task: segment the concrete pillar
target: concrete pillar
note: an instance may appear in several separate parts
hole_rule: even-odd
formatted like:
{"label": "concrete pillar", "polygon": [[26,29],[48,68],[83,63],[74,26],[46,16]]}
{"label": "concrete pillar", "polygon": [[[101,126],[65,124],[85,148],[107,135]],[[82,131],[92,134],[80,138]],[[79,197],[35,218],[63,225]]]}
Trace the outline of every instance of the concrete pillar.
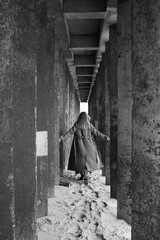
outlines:
{"label": "concrete pillar", "polygon": [[13,82],[11,77],[12,75],[11,52],[12,50],[12,29],[11,20],[10,5],[10,1],[5,1],[5,4],[1,4],[0,13],[1,18],[0,27],[1,31],[0,46],[0,70],[1,68],[0,75],[0,121],[0,239],[6,239],[15,240],[15,236],[14,227],[15,223],[14,204],[14,196],[13,173],[13,158],[11,148],[12,150],[12,137],[13,139],[12,132],[12,88]]}
{"label": "concrete pillar", "polygon": [[[100,132],[105,133],[106,133],[105,124],[105,60],[104,53],[102,59],[102,60],[100,64],[99,73],[99,89],[98,93],[99,97],[99,102],[97,107],[98,113],[98,128]],[[104,165],[104,167],[102,169],[102,176],[105,176],[106,174],[106,168],[107,162],[105,161],[109,160],[106,155],[107,151],[107,146],[106,142],[104,142],[100,141],[99,144],[100,153],[101,159]]]}
{"label": "concrete pillar", "polygon": [[96,88],[97,84],[96,86],[97,82],[97,75],[96,78],[94,85],[92,89],[92,92],[90,96],[89,103],[89,115],[91,116],[91,120],[92,124],[96,127],[98,126],[97,115],[97,107],[96,103],[97,95]]}
{"label": "concrete pillar", "polygon": [[124,2],[120,1],[118,3],[118,16],[117,20],[118,34],[117,42],[118,62],[118,176],[117,199],[117,217],[122,219],[131,224],[131,211],[132,193],[131,189],[132,175],[132,102],[133,104],[132,95],[132,84],[131,73],[132,69],[131,58],[131,1],[129,0]]}
{"label": "concrete pillar", "polygon": [[[103,52],[102,56],[101,71],[101,83],[102,81],[101,86],[102,89],[101,96],[102,94],[101,99],[101,124],[100,131],[104,133],[106,133],[105,124],[106,124],[105,121],[105,93],[106,95],[105,90],[105,83],[106,85],[105,78],[105,55]],[[107,154],[106,150],[107,152],[107,146],[105,142],[103,145],[102,154],[102,156],[104,160],[103,163],[104,161],[104,168],[102,170],[102,176],[106,176],[107,159],[106,152]],[[108,133],[109,135],[109,132]],[[109,161],[109,158],[108,159]]]}
{"label": "concrete pillar", "polygon": [[75,89],[73,83],[73,81],[70,76],[69,87],[69,101],[70,117],[70,127],[72,126],[77,119],[77,115],[75,111],[75,97],[74,93]]}
{"label": "concrete pillar", "polygon": [[15,206],[15,239],[29,240],[28,239],[36,240],[36,224],[37,202],[37,172],[36,149],[36,116],[35,112],[36,102],[36,71],[37,57],[36,53],[37,49],[36,32],[35,5],[34,1],[27,2],[23,0],[12,2],[11,8],[13,12],[9,13],[12,14],[12,52],[10,53],[12,57],[12,75],[10,76],[13,81],[12,89],[13,91],[13,101],[12,105],[13,113],[12,112],[13,120],[13,150],[14,172],[14,184]]}
{"label": "concrete pillar", "polygon": [[[65,123],[65,132],[71,127],[70,124],[70,91],[69,93],[70,85],[70,75],[69,70],[67,65],[66,68],[66,74],[65,89],[64,87],[65,91],[65,111],[64,115]],[[65,169],[67,169],[69,156],[70,145],[64,144],[63,147],[63,153]]]}
{"label": "concrete pillar", "polygon": [[132,203],[132,240],[140,240],[153,239],[158,240],[160,235],[160,169],[159,165],[160,146],[159,142],[160,136],[160,83],[160,70],[159,66],[160,60],[160,20],[159,15],[160,3],[158,0],[154,1],[148,0],[143,0],[139,1],[132,1],[132,48],[133,46],[132,60],[133,68],[132,73],[133,95],[133,140],[132,185],[133,196]]}
{"label": "concrete pillar", "polygon": [[[60,85],[60,98],[59,105],[60,110],[59,119],[60,119],[59,134],[60,136],[63,135],[66,130],[65,125],[65,103],[66,105],[65,98],[66,93],[65,82],[68,80],[66,79],[65,78],[65,66],[63,52],[61,48],[60,53],[60,79],[59,77]],[[63,176],[63,171],[65,167],[64,161],[63,150],[63,143],[62,141],[59,145],[60,149],[60,175]]]}
{"label": "concrete pillar", "polygon": [[[103,78],[102,95],[104,96],[103,99],[102,103],[103,105],[102,113],[104,113],[104,116],[102,117],[103,127],[103,133],[111,135],[110,134],[110,105],[109,86],[109,68],[108,70],[109,64],[109,44],[108,41],[105,45],[105,52],[103,56],[102,62],[104,67],[103,72]],[[105,160],[104,175],[106,178],[106,185],[110,185],[110,144],[108,141],[107,145],[105,142],[104,154]]]}
{"label": "concrete pillar", "polygon": [[49,60],[48,53],[50,50],[48,43],[48,38],[50,38],[48,31],[47,10],[47,0],[37,2],[37,24],[38,22],[37,29],[37,170],[38,186],[37,197],[38,213],[38,217],[46,216],[48,212],[48,134],[47,130],[48,112],[48,64]]}
{"label": "concrete pillar", "polygon": [[110,90],[110,177],[111,193],[111,197],[113,198],[117,198],[117,164],[118,158],[117,160],[118,142],[118,96],[117,75],[117,25],[115,24],[110,26],[109,30],[109,34],[110,54],[109,78]]}
{"label": "concrete pillar", "polygon": [[49,30],[51,34],[49,43],[50,49],[49,71],[49,80],[50,78],[48,85],[48,100],[49,104],[48,109],[48,197],[53,197],[54,195],[54,188],[55,184],[59,184],[60,169],[59,152],[59,70],[60,63],[59,52],[59,42],[57,38],[56,39],[55,28],[55,21],[53,20],[49,20]]}
{"label": "concrete pillar", "polygon": [[69,128],[69,81],[70,77],[68,65],[66,63],[65,65],[65,101],[64,99],[65,105],[65,117],[64,115],[65,123],[65,130],[68,130]]}
{"label": "concrete pillar", "polygon": [[100,120],[99,122],[100,108],[100,99],[101,91],[100,76],[100,70],[97,75],[96,84],[95,83],[96,89],[95,93],[96,95],[96,100],[95,98],[96,104],[96,116],[95,121],[96,119],[95,126],[98,130],[99,128],[99,124]]}

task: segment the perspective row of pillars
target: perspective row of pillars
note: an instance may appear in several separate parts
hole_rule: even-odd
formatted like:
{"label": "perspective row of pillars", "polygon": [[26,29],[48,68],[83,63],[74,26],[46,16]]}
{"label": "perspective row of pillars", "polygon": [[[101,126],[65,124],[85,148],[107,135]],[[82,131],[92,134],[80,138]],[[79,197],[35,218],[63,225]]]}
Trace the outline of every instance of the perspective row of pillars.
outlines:
{"label": "perspective row of pillars", "polygon": [[[131,0],[125,1],[119,0],[117,8],[117,24],[109,26],[109,42],[106,43],[106,47],[93,91],[89,103],[89,113],[97,126],[102,132],[110,134],[110,150],[106,149],[103,153],[106,165],[110,162],[110,168],[105,167],[106,183],[111,185],[111,197],[117,198],[117,217],[124,220],[132,225],[132,240],[159,239],[160,233],[160,216],[160,166],[159,162],[160,150],[160,143],[159,139],[160,129],[160,80],[159,82],[160,74],[160,29],[159,10],[160,4],[158,0],[153,2],[145,0],[137,1]],[[101,126],[102,119],[105,119],[105,124]]]}
{"label": "perspective row of pillars", "polygon": [[56,35],[55,25],[56,19],[48,19],[47,14],[47,1],[9,1],[3,1],[0,9],[1,23],[0,21],[1,34],[0,75],[1,79],[0,84],[0,190],[0,239],[11,240],[33,240],[37,239],[36,232],[36,221],[37,217],[47,215],[48,203],[48,198],[54,196],[54,187],[59,181],[60,175],[64,167],[62,150],[59,147],[59,136],[71,126],[79,113],[80,104],[66,63],[64,60],[63,51],[60,47],[59,40]]}

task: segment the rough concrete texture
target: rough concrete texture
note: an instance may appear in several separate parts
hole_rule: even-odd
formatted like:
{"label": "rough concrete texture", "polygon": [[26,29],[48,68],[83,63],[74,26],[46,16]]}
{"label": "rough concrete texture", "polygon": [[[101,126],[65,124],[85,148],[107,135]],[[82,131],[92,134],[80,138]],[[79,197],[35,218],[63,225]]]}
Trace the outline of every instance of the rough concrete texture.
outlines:
{"label": "rough concrete texture", "polygon": [[60,104],[60,80],[59,82],[60,74],[60,58],[59,45],[59,41],[56,37],[55,40],[55,49],[54,68],[54,81],[53,92],[54,102],[53,106],[54,108],[52,110],[54,114],[53,119],[54,117],[54,140],[53,138],[54,145],[53,154],[54,158],[53,158],[55,163],[54,170],[54,174],[55,184],[59,184],[60,174],[60,162],[59,143],[59,122]]}
{"label": "rough concrete texture", "polygon": [[[98,114],[98,130],[103,133],[106,133],[105,124],[106,124],[105,119],[105,64],[104,60],[106,60],[103,58],[100,65],[99,72],[98,87],[99,85],[98,98],[97,106]],[[107,152],[108,146],[107,144],[103,142],[99,142],[100,152],[101,158],[103,162],[104,166],[102,173],[103,176],[107,175],[106,174],[106,169],[108,165],[109,161],[109,154],[108,157],[106,156]],[[108,133],[109,135],[109,132]]]}
{"label": "rough concrete texture", "polygon": [[[104,69],[104,65],[101,63],[97,77],[93,89],[92,87],[92,92],[89,101],[89,114],[91,117],[91,121],[92,123],[96,128],[97,129],[103,133],[105,133],[104,125],[105,123],[104,115],[102,113],[102,108],[104,111],[104,107],[105,107],[103,103],[104,97],[102,87],[104,87],[103,84],[104,75],[103,77]],[[106,159],[105,152],[106,143],[103,142],[99,139],[95,139],[98,147],[100,157],[105,167],[106,163]]]}
{"label": "rough concrete texture", "polygon": [[[70,113],[69,102],[70,97],[69,94],[70,78],[70,76],[69,71],[67,66],[66,65],[65,74],[65,89],[64,87],[65,91],[65,101],[64,99],[65,104],[64,117],[65,127],[65,131],[67,131],[70,127],[70,118],[69,111]],[[60,147],[62,148],[63,146],[63,163],[65,167],[66,168],[68,164],[69,152],[70,146],[67,144],[64,145]],[[63,143],[64,142],[61,142],[61,146]]]}
{"label": "rough concrete texture", "polygon": [[29,1],[17,0],[16,2],[12,2],[12,43],[12,55],[13,70],[12,74],[13,84],[13,137],[13,150],[14,172],[15,215],[15,239],[20,239],[27,240],[29,239],[36,240],[36,217],[37,207],[36,194],[37,190],[36,167],[36,118],[35,114],[36,78],[36,25],[34,25],[35,21],[35,1]]}
{"label": "rough concrete texture", "polygon": [[1,28],[0,35],[0,70],[1,68],[0,77],[0,239],[15,240],[15,236],[14,227],[15,223],[14,204],[14,196],[13,173],[13,160],[11,152],[12,146],[12,85],[12,81],[11,76],[12,72],[12,68],[10,55],[11,51],[11,43],[12,45],[11,38],[12,34],[11,29],[12,28],[11,21],[11,1],[5,1],[3,5],[1,6],[0,11],[0,30]]}
{"label": "rough concrete texture", "polygon": [[[48,45],[48,39],[51,35],[48,33],[47,20],[47,0],[43,1],[39,0],[37,3],[37,129],[38,133],[41,132],[47,132],[48,109],[48,68],[49,62],[48,53],[50,49]],[[38,182],[37,189],[37,193],[38,217],[46,216],[48,211],[48,157],[48,153],[43,153],[42,156],[37,156],[37,178]]]}
{"label": "rough concrete texture", "polygon": [[[74,87],[73,82],[73,81],[70,76],[68,69],[65,70],[66,74],[65,87],[66,85],[65,98],[66,102],[65,103],[65,107],[64,114],[65,112],[64,118],[65,122],[65,127],[63,130],[63,134],[70,128],[74,125],[80,112],[80,103],[78,98],[77,93]],[[66,144],[61,143],[61,145],[63,152],[63,168],[67,168],[68,167],[68,163],[71,147],[71,140],[69,137],[68,140],[64,143]]]}
{"label": "rough concrete texture", "polygon": [[[60,119],[59,134],[60,136],[64,134],[64,133],[67,129],[65,123],[65,110],[67,106],[67,98],[66,93],[67,95],[66,88],[66,83],[68,79],[67,78],[65,75],[65,65],[63,53],[62,49],[60,49],[60,83],[60,113],[59,115]],[[60,175],[63,176],[63,171],[65,167],[63,151],[63,143],[61,142],[59,146],[60,146]],[[69,109],[67,109],[68,111],[69,113]]]}
{"label": "rough concrete texture", "polygon": [[109,30],[110,38],[109,36],[110,52],[109,75],[110,95],[110,177],[111,193],[111,197],[113,198],[117,198],[117,166],[118,158],[117,160],[118,150],[118,98],[117,69],[117,25],[115,24],[110,26]]}
{"label": "rough concrete texture", "polygon": [[50,20],[48,26],[48,28],[51,34],[50,37],[50,41],[48,38],[48,45],[50,46],[49,61],[49,72],[48,93],[48,104],[49,102],[48,109],[48,197],[53,197],[54,195],[54,185],[59,183],[60,168],[59,157],[59,47],[58,40],[55,36],[55,24],[54,20]]}
{"label": "rough concrete texture", "polygon": [[89,103],[89,113],[91,117],[91,121],[96,128],[98,129],[100,125],[100,121],[99,117],[101,110],[100,101],[101,85],[100,76],[100,72],[98,72],[94,85],[92,89],[92,92],[90,96]]}
{"label": "rough concrete texture", "polygon": [[11,151],[11,143],[2,143],[1,141],[0,148],[0,160],[1,158],[0,167],[0,190],[1,188],[0,197],[0,239],[13,240],[15,240],[15,228],[14,230],[15,222],[14,201],[14,196],[13,167],[13,161]]}
{"label": "rough concrete texture", "polygon": [[132,84],[131,73],[132,69],[131,58],[131,1],[127,1],[123,3],[120,1],[118,4],[118,16],[117,21],[118,33],[117,42],[118,64],[118,172],[117,201],[117,217],[124,220],[130,224],[131,224],[131,207],[132,193],[131,189],[132,173],[132,102],[133,104],[132,95]]}
{"label": "rough concrete texture", "polygon": [[[106,134],[110,135],[110,105],[109,86],[108,68],[109,54],[109,43],[106,43],[105,48],[105,52],[103,56],[102,63],[104,67],[103,73],[102,75],[103,79],[102,92],[103,99],[102,102],[102,115],[104,112],[104,117],[103,115],[102,120],[103,127],[102,132]],[[106,178],[106,184],[109,185],[110,183],[110,142],[106,143],[108,144],[105,144],[104,152],[105,158],[105,166],[104,170],[105,172],[104,174]]]}
{"label": "rough concrete texture", "polygon": [[80,103],[76,93],[72,79],[70,77],[69,84],[69,105],[70,113],[69,111],[70,119],[70,127],[73,126],[73,125],[77,119],[78,116],[80,112]]}
{"label": "rough concrete texture", "polygon": [[37,187],[37,204],[38,208],[37,217],[47,216],[48,212],[48,156],[40,156],[42,157],[37,157],[37,180],[38,184]]}
{"label": "rough concrete texture", "polygon": [[160,21],[159,14],[160,4],[159,0],[154,1],[148,0],[132,1],[132,42],[133,52],[132,56],[133,66],[132,76],[133,90],[133,156],[132,187],[133,194],[132,203],[132,240],[158,240],[160,236],[160,171],[159,159],[160,147],[159,137],[160,133],[160,80],[160,69],[159,65],[160,61],[160,27],[159,29]]}

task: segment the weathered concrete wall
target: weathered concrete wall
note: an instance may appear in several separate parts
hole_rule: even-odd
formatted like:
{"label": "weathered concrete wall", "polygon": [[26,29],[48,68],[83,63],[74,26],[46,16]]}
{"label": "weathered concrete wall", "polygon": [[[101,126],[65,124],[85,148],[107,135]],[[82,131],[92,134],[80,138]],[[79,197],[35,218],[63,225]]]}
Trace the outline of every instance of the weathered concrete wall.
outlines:
{"label": "weathered concrete wall", "polygon": [[[65,74],[66,72],[65,82],[65,106],[63,119],[65,127],[63,129],[63,134],[72,127],[76,120],[80,112],[80,103],[75,89],[73,83],[73,81],[70,76],[67,65],[66,66]],[[69,138],[68,141],[67,139],[63,145],[62,141],[61,144],[63,152],[63,170],[64,168],[66,169],[68,168],[68,164],[69,156],[71,148],[71,141]]]}
{"label": "weathered concrete wall", "polygon": [[96,128],[99,129],[100,124],[100,120],[99,118],[101,110],[100,101],[101,89],[101,85],[102,83],[100,77],[100,72],[98,72],[95,82],[94,86],[93,86],[91,95],[89,101],[89,114],[91,117],[91,121]]}
{"label": "weathered concrete wall", "polygon": [[70,122],[69,120],[70,124],[69,123],[70,127],[73,126],[74,122],[76,121],[78,116],[80,112],[80,104],[78,99],[77,94],[74,87],[73,82],[73,81],[70,76],[69,81],[69,108]]}
{"label": "weathered concrete wall", "polygon": [[15,235],[14,228],[15,223],[14,200],[14,196],[13,173],[12,138],[13,138],[12,133],[12,86],[13,82],[11,78],[12,74],[12,64],[11,60],[12,42],[12,33],[11,28],[12,30],[11,7],[11,1],[5,1],[5,4],[2,5],[0,9],[0,17],[1,15],[0,26],[1,31],[0,34],[0,70],[1,68],[0,75],[0,239],[15,240]]}
{"label": "weathered concrete wall", "polygon": [[12,2],[11,10],[12,8],[12,50],[11,54],[12,60],[12,76],[9,78],[13,80],[12,90],[13,92],[12,112],[13,120],[13,150],[14,172],[14,184],[15,206],[15,239],[22,239],[26,240],[31,239],[36,239],[36,227],[37,197],[37,182],[36,173],[37,169],[36,156],[36,118],[35,114],[36,98],[36,65],[37,61],[36,50],[36,36],[35,1],[27,1],[19,0],[21,1]]}
{"label": "weathered concrete wall", "polygon": [[[91,117],[91,121],[92,123],[98,130],[103,132],[105,134],[103,126],[104,122],[104,120],[102,114],[102,104],[103,96],[102,92],[103,82],[104,75],[103,77],[104,68],[104,64],[103,66],[101,62],[100,66],[99,71],[97,75],[95,83],[92,89],[92,92],[89,101],[89,114]],[[105,165],[105,154],[104,149],[106,146],[107,145],[100,140],[101,139],[96,139],[96,143],[98,147],[100,157],[104,165]]]}
{"label": "weathered concrete wall", "polygon": [[[64,58],[62,49],[60,49],[60,76],[59,81],[60,79],[60,99],[59,103],[60,107],[60,115],[59,113],[60,120],[59,133],[60,137],[67,129],[65,129],[65,105],[66,101],[65,97],[66,93],[64,90],[65,90],[65,80],[64,73],[65,75],[64,62]],[[60,175],[63,176],[64,163],[63,150],[63,145],[62,141],[59,145],[60,149]]]}
{"label": "weathered concrete wall", "polygon": [[[101,125],[101,129],[102,133],[109,135],[110,135],[110,109],[109,90],[109,84],[108,69],[109,51],[109,45],[110,44],[106,43],[105,48],[105,52],[102,56],[102,112]],[[103,171],[103,174],[106,178],[106,184],[109,185],[110,183],[110,143],[108,142],[104,144],[103,153],[105,161],[104,160],[105,164]]]}
{"label": "weathered concrete wall", "polygon": [[[98,106],[97,102],[99,102],[98,99],[98,97],[97,97],[99,93],[98,90],[98,82],[99,76],[97,75],[94,85],[92,89],[92,93],[91,93],[88,105],[89,109],[89,114],[91,117],[91,121],[93,125],[97,128],[98,128],[98,111],[97,106]],[[97,92],[96,90],[97,87]]]}
{"label": "weathered concrete wall", "polygon": [[48,212],[48,134],[47,130],[48,114],[48,70],[49,62],[48,53],[51,49],[48,49],[48,39],[50,35],[48,31],[47,6],[47,1],[37,1],[37,150],[38,148],[37,155],[37,181],[38,179],[37,194],[38,217],[46,216]]}
{"label": "weathered concrete wall", "polygon": [[[105,107],[104,103],[105,99],[104,100],[105,94],[104,95],[105,83],[105,73],[104,75],[105,67],[104,60],[103,58],[100,64],[98,75],[98,80],[97,84],[98,90],[97,88],[97,93],[96,93],[98,98],[96,101],[97,117],[98,125],[97,123],[97,128],[100,132],[105,133],[104,125],[105,123]],[[100,154],[102,161],[104,165],[103,172],[102,170],[102,175],[106,175],[105,174],[106,167],[105,169],[106,163],[106,156],[105,156],[107,144],[101,141],[98,141],[99,151],[100,149]]]}
{"label": "weathered concrete wall", "polygon": [[134,240],[159,239],[160,233],[160,207],[160,181],[159,166],[160,140],[159,142],[160,126],[160,77],[160,27],[159,29],[160,22],[159,13],[160,3],[158,0],[154,1],[148,0],[132,1],[132,43],[133,51],[132,55],[133,67],[132,73],[133,95],[133,160],[132,164],[133,168],[132,177],[132,189],[133,193],[132,204],[132,239]]}
{"label": "weathered concrete wall", "polygon": [[[38,204],[38,216],[43,216],[47,214],[48,203],[47,198],[54,196],[54,187],[55,183],[59,183],[60,172],[59,149],[59,139],[60,127],[64,127],[64,130],[71,126],[69,122],[70,106],[72,113],[70,117],[72,124],[76,119],[79,113],[79,101],[71,80],[69,76],[67,66],[59,50],[59,41],[56,36],[55,25],[54,19],[47,19],[47,0],[29,1],[18,1],[14,2],[8,1],[3,1],[0,10],[1,19],[0,23],[1,31],[0,46],[1,50],[0,61],[1,74],[0,87],[0,109],[1,113],[0,124],[0,210],[1,223],[0,228],[0,238],[7,240],[30,239],[37,239],[36,232],[37,204]],[[71,103],[69,106],[69,91],[70,91]]]}
{"label": "weathered concrete wall", "polygon": [[59,141],[59,128],[60,98],[60,58],[59,45],[59,41],[56,36],[55,26],[56,22],[55,23],[54,19],[49,19],[49,23],[48,23],[51,35],[49,45],[51,49],[50,50],[50,68],[49,77],[50,79],[48,87],[49,98],[48,100],[49,104],[48,117],[48,174],[48,187],[49,185],[48,192],[48,197],[53,197],[54,195],[54,188],[55,184],[59,184],[60,172],[60,162]]}
{"label": "weathered concrete wall", "polygon": [[[80,104],[76,94],[75,89],[73,85],[73,82],[70,76],[68,69],[67,63],[65,62],[63,53],[61,50],[60,54],[61,58],[61,69],[60,88],[60,136],[66,132],[74,123],[76,121],[79,114],[80,108]],[[60,166],[61,176],[63,175],[63,171],[65,168],[65,164],[67,157],[64,153],[64,148],[70,146],[64,146],[62,142],[60,144]]]}
{"label": "weathered concrete wall", "polygon": [[117,25],[115,24],[110,26],[109,33],[110,56],[109,67],[109,71],[110,99],[110,175],[111,193],[111,197],[113,198],[117,198],[117,166],[118,158],[117,160],[118,154],[118,93],[117,72]]}
{"label": "weathered concrete wall", "polygon": [[118,3],[118,16],[117,20],[118,32],[117,44],[118,62],[118,176],[117,199],[117,217],[122,219],[131,224],[131,216],[132,188],[131,184],[132,180],[132,102],[133,104],[132,95],[132,83],[131,74],[132,70],[131,57],[131,1],[124,2],[120,1]]}

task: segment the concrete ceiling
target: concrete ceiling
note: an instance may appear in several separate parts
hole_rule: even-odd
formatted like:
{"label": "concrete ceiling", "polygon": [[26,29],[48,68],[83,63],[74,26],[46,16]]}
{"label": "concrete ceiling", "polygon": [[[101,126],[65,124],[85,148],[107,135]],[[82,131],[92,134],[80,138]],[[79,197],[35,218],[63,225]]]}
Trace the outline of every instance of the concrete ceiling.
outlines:
{"label": "concrete ceiling", "polygon": [[109,39],[109,25],[114,24],[117,20],[117,0],[58,0],[49,0],[49,16],[51,17],[56,16],[57,22],[57,33],[61,40],[61,46],[64,50],[65,54],[65,58],[68,64],[71,75],[74,81],[74,84],[81,102],[85,102],[88,101],[90,96],[102,57],[102,55],[105,51],[105,44]]}

